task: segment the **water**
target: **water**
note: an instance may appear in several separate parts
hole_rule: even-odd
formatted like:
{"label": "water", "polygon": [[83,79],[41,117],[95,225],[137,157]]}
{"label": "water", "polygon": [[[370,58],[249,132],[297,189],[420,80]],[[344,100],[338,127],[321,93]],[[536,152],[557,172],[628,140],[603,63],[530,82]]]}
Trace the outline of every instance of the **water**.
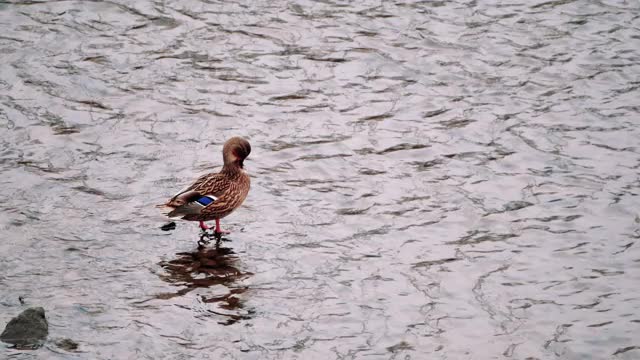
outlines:
{"label": "water", "polygon": [[[50,342],[34,352],[1,348],[2,357],[21,359],[633,359],[640,357],[640,260],[639,167],[640,7],[636,1],[356,1],[279,1],[237,2],[202,0],[172,1],[24,1],[0,1],[0,230],[0,325],[28,306],[45,306],[50,326]],[[243,207],[221,222],[233,232],[219,248],[197,249],[197,223],[178,222],[176,230],[162,231],[163,220],[154,206],[196,177],[221,165],[221,145],[235,134],[250,139],[254,152],[245,164],[252,177],[252,189]],[[54,344],[64,337],[79,343],[77,352],[65,351]]]}

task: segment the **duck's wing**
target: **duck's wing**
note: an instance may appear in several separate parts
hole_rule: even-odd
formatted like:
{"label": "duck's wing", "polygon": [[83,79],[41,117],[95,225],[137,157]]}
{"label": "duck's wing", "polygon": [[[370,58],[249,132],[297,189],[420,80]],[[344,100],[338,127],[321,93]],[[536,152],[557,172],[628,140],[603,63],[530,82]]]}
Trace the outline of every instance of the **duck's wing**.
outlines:
{"label": "duck's wing", "polygon": [[187,190],[196,191],[202,194],[211,195],[218,197],[225,193],[230,187],[230,182],[228,178],[224,175],[220,173],[210,174],[202,176]]}
{"label": "duck's wing", "polygon": [[226,178],[221,174],[206,174],[197,179],[193,184],[181,190],[177,193],[168,201],[164,204],[157,206],[163,208],[165,214],[169,217],[182,217],[188,215],[199,215],[202,209],[214,201],[220,196],[226,192],[230,185]]}
{"label": "duck's wing", "polygon": [[209,218],[222,218],[232,212],[243,203],[247,195],[249,188],[248,181],[246,186],[231,186],[228,190],[209,205],[202,209],[201,214]]}

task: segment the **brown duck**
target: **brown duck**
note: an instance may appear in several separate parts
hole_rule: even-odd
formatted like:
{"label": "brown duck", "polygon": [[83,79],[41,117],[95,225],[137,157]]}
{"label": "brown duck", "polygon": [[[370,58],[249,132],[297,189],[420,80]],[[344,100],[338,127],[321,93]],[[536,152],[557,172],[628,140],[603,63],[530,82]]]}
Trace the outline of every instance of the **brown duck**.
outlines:
{"label": "brown duck", "polygon": [[180,191],[164,204],[159,205],[169,218],[180,218],[191,221],[200,221],[200,227],[203,231],[209,228],[204,222],[214,220],[216,221],[215,234],[229,233],[220,229],[220,219],[225,217],[231,213],[243,203],[250,189],[250,179],[243,167],[243,162],[250,155],[251,147],[248,141],[240,137],[232,137],[223,145],[223,157],[224,165],[219,173],[211,173],[201,176],[191,185]]}

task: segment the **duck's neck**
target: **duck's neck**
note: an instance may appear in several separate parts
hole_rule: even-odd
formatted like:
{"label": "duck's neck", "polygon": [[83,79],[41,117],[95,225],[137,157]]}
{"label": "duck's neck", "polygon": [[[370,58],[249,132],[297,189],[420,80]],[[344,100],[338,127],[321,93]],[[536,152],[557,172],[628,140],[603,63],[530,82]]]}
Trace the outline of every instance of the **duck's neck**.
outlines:
{"label": "duck's neck", "polygon": [[221,171],[221,173],[223,173],[229,176],[236,176],[242,174],[243,170],[243,169],[238,162],[231,162],[229,163],[225,163]]}

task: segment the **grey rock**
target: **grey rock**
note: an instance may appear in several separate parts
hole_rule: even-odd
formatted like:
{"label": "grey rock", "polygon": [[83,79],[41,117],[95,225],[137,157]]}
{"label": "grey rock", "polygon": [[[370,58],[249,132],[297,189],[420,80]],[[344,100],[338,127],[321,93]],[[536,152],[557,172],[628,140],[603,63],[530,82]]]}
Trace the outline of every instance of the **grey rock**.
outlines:
{"label": "grey rock", "polygon": [[41,307],[35,307],[27,309],[16,317],[10,320],[6,327],[0,336],[1,341],[21,347],[39,345],[45,340],[48,334],[48,324],[45,315],[45,310]]}
{"label": "grey rock", "polygon": [[55,344],[60,348],[69,351],[73,351],[77,350],[79,345],[74,341],[71,339],[67,338],[63,338],[56,341]]}

